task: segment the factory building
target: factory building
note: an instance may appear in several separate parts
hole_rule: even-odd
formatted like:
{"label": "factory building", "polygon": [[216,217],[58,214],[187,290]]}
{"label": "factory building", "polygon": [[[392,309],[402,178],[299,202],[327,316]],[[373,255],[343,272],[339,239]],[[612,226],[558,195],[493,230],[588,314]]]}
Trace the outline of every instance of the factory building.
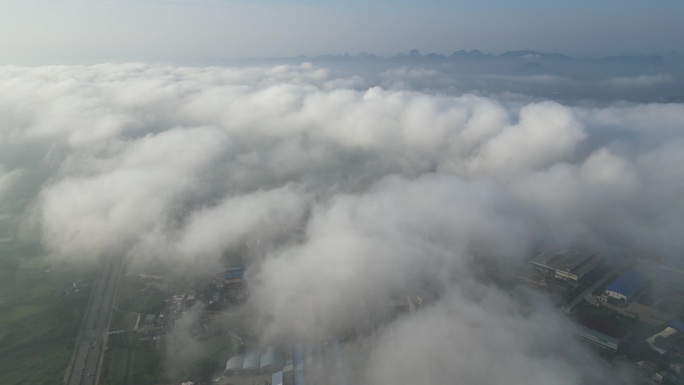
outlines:
{"label": "factory building", "polygon": [[230,284],[241,283],[244,278],[244,267],[230,267],[223,272],[223,276],[224,284]]}
{"label": "factory building", "polygon": [[304,373],[303,352],[302,343],[300,342],[293,346],[293,358],[294,380],[294,385],[304,385]]}
{"label": "factory building", "polygon": [[543,273],[556,279],[574,283],[578,283],[599,265],[600,259],[596,254],[590,253],[586,253],[575,250],[547,250],[540,253],[529,261],[534,269]]}
{"label": "factory building", "polygon": [[259,369],[260,354],[260,350],[250,350],[244,355],[243,365],[242,369],[248,371],[255,371]]}
{"label": "factory building", "polygon": [[617,351],[620,343],[620,340],[594,330],[578,325],[575,331],[576,336],[583,340],[613,351]]}
{"label": "factory building", "polygon": [[242,370],[244,361],[244,356],[240,354],[230,358],[227,362],[226,367],[224,373],[228,373],[237,372],[241,370]]}
{"label": "factory building", "polygon": [[283,373],[282,371],[278,371],[280,372],[273,373],[271,377],[271,385],[283,385]]}
{"label": "factory building", "polygon": [[626,301],[631,297],[642,287],[645,282],[645,277],[641,273],[634,271],[627,271],[611,283],[605,290],[605,295],[610,298],[621,301]]}
{"label": "factory building", "polygon": [[270,346],[264,349],[260,357],[260,367],[259,367],[262,372],[269,372],[282,371],[284,364],[284,357],[281,351],[272,346]]}
{"label": "factory building", "polygon": [[629,335],[629,329],[623,327],[619,327],[609,322],[591,317],[582,317],[575,320],[574,331],[575,336],[583,340],[599,346],[608,350],[617,351],[621,342]]}

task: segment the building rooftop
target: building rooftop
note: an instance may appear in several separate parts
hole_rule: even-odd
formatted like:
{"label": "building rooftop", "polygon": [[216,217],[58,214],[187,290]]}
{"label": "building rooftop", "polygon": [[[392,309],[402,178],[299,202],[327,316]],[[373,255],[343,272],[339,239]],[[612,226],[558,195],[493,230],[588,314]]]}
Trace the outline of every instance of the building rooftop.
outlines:
{"label": "building rooftop", "polygon": [[611,291],[619,293],[625,296],[630,296],[636,292],[643,284],[645,281],[645,277],[641,273],[634,271],[627,271],[611,283],[606,289],[606,291]]}
{"label": "building rooftop", "polygon": [[302,344],[300,341],[293,346],[293,353],[294,375],[294,385],[304,385],[305,382],[304,379]]}
{"label": "building rooftop", "polygon": [[684,322],[675,320],[670,323],[669,326],[675,329],[679,332],[680,332],[684,333]]}
{"label": "building rooftop", "polygon": [[271,366],[275,368],[282,369],[284,362],[284,358],[281,352],[273,346],[270,346],[263,350],[260,359],[260,368],[266,368],[267,366]]}
{"label": "building rooftop", "polygon": [[607,346],[610,346],[616,350],[622,340],[610,336],[593,329],[577,324],[574,331],[576,335],[580,336],[584,339]]}
{"label": "building rooftop", "polygon": [[278,371],[280,372],[273,373],[271,379],[271,385],[282,385],[283,383],[283,373],[282,371]]}
{"label": "building rooftop", "polygon": [[243,368],[244,356],[242,355],[238,355],[231,357],[227,362],[225,370],[239,370]]}
{"label": "building rooftop", "polygon": [[283,368],[283,372],[291,372],[293,369],[293,362],[290,360],[289,359]]}
{"label": "building rooftop", "polygon": [[249,350],[245,355],[243,363],[243,369],[259,369],[260,354],[259,350]]}
{"label": "building rooftop", "polygon": [[223,274],[224,279],[227,280],[238,279],[242,279],[244,276],[244,269],[241,267],[233,267],[226,269]]}
{"label": "building rooftop", "polygon": [[542,265],[556,270],[568,272],[580,276],[591,270],[596,260],[596,254],[583,252],[576,250],[569,250],[545,250],[530,260],[531,263]]}

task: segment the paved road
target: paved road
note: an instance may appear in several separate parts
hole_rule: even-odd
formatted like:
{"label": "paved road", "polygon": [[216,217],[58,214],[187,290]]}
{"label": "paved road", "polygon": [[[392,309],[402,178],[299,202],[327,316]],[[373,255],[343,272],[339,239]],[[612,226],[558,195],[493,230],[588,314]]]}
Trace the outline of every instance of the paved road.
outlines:
{"label": "paved road", "polygon": [[116,293],[116,288],[121,269],[122,257],[111,257],[106,259],[96,279],[88,306],[83,319],[80,331],[75,344],[74,351],[63,382],[68,385],[90,385],[97,384],[97,380],[101,358],[104,354],[105,344]]}

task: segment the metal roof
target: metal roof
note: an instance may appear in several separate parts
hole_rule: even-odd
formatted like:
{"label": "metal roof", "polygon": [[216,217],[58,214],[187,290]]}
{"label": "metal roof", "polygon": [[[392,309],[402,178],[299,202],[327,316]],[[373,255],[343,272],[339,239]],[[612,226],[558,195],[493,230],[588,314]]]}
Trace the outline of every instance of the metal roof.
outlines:
{"label": "metal roof", "polygon": [[266,368],[267,366],[271,366],[274,368],[281,369],[283,368],[284,358],[281,352],[273,346],[268,346],[270,347],[265,348],[262,353],[260,359],[260,368]]}
{"label": "metal roof", "polygon": [[243,368],[244,356],[242,355],[238,355],[231,357],[227,362],[225,370],[239,370]]}
{"label": "metal roof", "polygon": [[293,353],[294,375],[294,385],[304,385],[304,373],[303,366],[302,347],[302,343],[300,342],[293,345]]}
{"label": "metal roof", "polygon": [[303,369],[303,360],[302,343],[300,342],[301,343],[296,343],[293,347],[293,361],[294,369],[297,370]]}
{"label": "metal roof", "polygon": [[259,350],[251,350],[246,353],[246,354],[244,358],[243,367],[243,369],[259,369],[260,354]]}
{"label": "metal roof", "polygon": [[570,273],[580,277],[592,270],[598,261],[597,254],[570,249],[558,250],[552,250],[544,250],[530,260],[530,263],[542,266],[556,270]]}
{"label": "metal roof", "polygon": [[607,347],[614,350],[618,349],[620,343],[619,339],[612,337],[595,330],[585,327],[581,325],[575,325],[575,329],[574,331],[575,335],[585,340]]}
{"label": "metal roof", "polygon": [[236,268],[229,268],[228,270],[224,271],[223,275],[225,280],[234,279],[242,279],[244,276],[244,269],[240,267]]}
{"label": "metal roof", "polygon": [[282,385],[283,383],[283,372],[281,371],[274,373],[272,375],[271,385]]}
{"label": "metal roof", "polygon": [[635,271],[628,271],[623,274],[610,284],[605,290],[615,292],[621,294],[625,296],[630,296],[636,292],[643,284],[645,280],[644,276],[640,273]]}

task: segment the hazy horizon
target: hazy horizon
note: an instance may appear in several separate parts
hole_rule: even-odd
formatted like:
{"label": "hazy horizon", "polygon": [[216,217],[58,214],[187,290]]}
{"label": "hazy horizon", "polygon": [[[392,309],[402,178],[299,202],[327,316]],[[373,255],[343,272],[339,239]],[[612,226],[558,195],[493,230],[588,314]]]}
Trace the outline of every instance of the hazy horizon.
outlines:
{"label": "hazy horizon", "polygon": [[56,3],[44,0],[9,0],[0,5],[0,23],[3,27],[0,46],[2,64],[72,64],[120,61],[187,62],[219,57],[227,59],[368,52],[386,56],[416,48],[422,51],[447,54],[459,49],[478,49],[487,52],[527,49],[583,55],[590,55],[684,51],[684,28],[680,19],[684,6],[681,2],[609,1],[598,3],[583,1],[564,4],[527,0],[514,3],[497,0],[487,2],[465,1],[391,2],[380,0],[368,2],[328,2],[324,4],[304,0],[280,2],[268,1],[245,2],[214,0],[187,1],[177,0],[118,1],[68,0]]}

